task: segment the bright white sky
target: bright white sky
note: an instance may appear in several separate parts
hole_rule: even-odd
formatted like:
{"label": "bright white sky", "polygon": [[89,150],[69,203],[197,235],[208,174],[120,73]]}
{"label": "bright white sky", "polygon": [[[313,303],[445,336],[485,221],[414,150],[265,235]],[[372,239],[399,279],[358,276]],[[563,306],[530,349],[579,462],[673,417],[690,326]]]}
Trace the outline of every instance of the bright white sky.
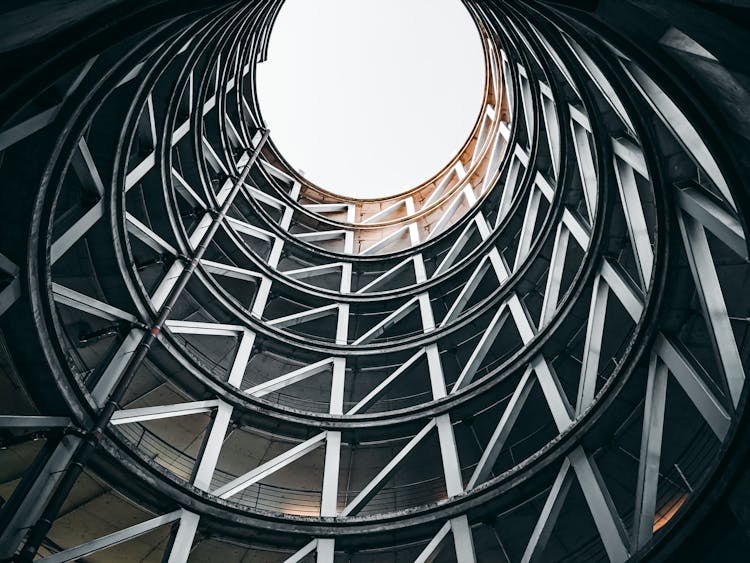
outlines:
{"label": "bright white sky", "polygon": [[268,60],[258,68],[258,96],[263,117],[271,130],[271,137],[288,162],[314,183],[329,190],[350,197],[378,197],[395,194],[427,180],[443,167],[465,142],[479,114],[485,78],[481,39],[471,17],[459,0],[286,0],[271,33]]}

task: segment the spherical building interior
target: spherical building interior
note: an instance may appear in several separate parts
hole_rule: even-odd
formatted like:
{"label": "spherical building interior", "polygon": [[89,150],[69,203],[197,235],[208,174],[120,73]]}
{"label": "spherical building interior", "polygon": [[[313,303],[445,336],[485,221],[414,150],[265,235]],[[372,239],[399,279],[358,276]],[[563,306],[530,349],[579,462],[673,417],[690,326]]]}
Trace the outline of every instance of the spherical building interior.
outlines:
{"label": "spherical building interior", "polygon": [[[341,41],[328,44],[334,69],[356,88],[338,100],[309,61],[285,75],[290,86],[267,89],[284,20],[295,3],[310,11],[325,8],[291,0],[33,0],[0,6],[0,364],[0,561],[199,563],[487,563],[624,561],[746,561],[750,548],[750,416],[746,411],[750,347],[750,2],[739,0],[466,0],[423,2],[406,18],[406,4],[384,2],[344,34],[376,36],[393,61],[424,52],[397,87]],[[306,49],[317,60],[308,37],[332,38],[321,22],[365,7],[362,0],[299,23],[297,62]],[[471,48],[463,54],[435,16],[444,4],[443,24],[464,25]],[[374,26],[391,23],[398,37],[414,33],[404,48]],[[343,133],[323,111],[327,103],[351,132]],[[294,147],[303,140],[311,152],[308,162]],[[420,28],[439,40],[431,46],[417,35]],[[357,98],[365,83],[373,102]],[[389,141],[373,141],[379,125]]]}

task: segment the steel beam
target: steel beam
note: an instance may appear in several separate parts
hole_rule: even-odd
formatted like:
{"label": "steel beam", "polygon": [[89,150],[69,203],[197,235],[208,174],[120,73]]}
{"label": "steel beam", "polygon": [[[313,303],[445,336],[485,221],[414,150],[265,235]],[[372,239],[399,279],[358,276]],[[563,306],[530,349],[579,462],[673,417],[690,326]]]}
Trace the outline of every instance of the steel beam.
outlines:
{"label": "steel beam", "polygon": [[248,487],[290,464],[316,449],[327,436],[327,432],[322,432],[301,443],[282,454],[274,458],[252,470],[236,478],[222,486],[212,492],[212,494],[222,499],[226,499],[230,498]]}
{"label": "steel beam", "polygon": [[400,462],[419,444],[436,425],[435,419],[431,419],[429,423],[422,428],[376,475],[345,508],[340,513],[341,516],[353,516],[357,514],[369,500],[377,494],[397,467]]}
{"label": "steel beam", "polygon": [[80,545],[38,560],[47,563],[62,563],[77,560],[102,550],[145,534],[165,524],[178,520],[184,511],[181,509],[176,511],[160,516]]}
{"label": "steel beam", "polygon": [[589,311],[578,392],[576,404],[576,414],[580,415],[587,409],[594,400],[599,369],[602,344],[604,333],[609,288],[602,276],[597,275],[594,280],[591,302]]}
{"label": "steel beam", "polygon": [[727,310],[720,282],[704,228],[692,218],[680,213],[678,220],[683,238],[685,248],[705,320],[709,329],[710,338],[721,368],[724,381],[734,407],[739,405],[745,381],[745,372]]}
{"label": "steel beam", "polygon": [[573,475],[570,469],[570,462],[566,457],[552,486],[522,557],[521,563],[530,563],[543,561],[543,553],[559,515],[572,483]]}
{"label": "steel beam", "polygon": [[610,561],[614,563],[625,562],[629,557],[627,539],[625,529],[598,471],[593,460],[584,451],[582,446],[579,446],[569,454],[568,458],[576,474],[587,504],[599,533]]}
{"label": "steel beam", "polygon": [[467,489],[471,489],[485,481],[489,475],[526,401],[534,383],[530,366],[521,378],[485,448],[479,461],[476,466],[474,471],[467,484]]}
{"label": "steel beam", "polygon": [[644,406],[635,506],[633,516],[633,525],[632,544],[635,550],[642,548],[652,537],[656,510],[660,461],[662,446],[668,375],[668,368],[653,352],[650,361]]}
{"label": "steel beam", "polygon": [[129,424],[175,417],[186,416],[208,412],[219,405],[219,400],[208,400],[204,401],[198,401],[176,404],[137,408],[116,411],[111,418],[111,423],[114,425]]}

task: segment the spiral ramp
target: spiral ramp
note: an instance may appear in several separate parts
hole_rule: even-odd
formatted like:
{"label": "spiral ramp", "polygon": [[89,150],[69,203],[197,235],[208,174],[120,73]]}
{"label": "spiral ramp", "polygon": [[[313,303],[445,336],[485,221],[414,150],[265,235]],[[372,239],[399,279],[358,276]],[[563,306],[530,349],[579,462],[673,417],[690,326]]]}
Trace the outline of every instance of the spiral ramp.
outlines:
{"label": "spiral ramp", "polygon": [[152,2],[81,8],[73,22],[34,37],[5,37],[6,66],[15,78],[3,86],[0,135],[0,315],[2,367],[0,558],[19,561],[473,562],[686,560],[687,549],[699,560],[734,560],[748,522],[746,385],[750,307],[747,231],[750,119],[743,3],[464,1],[483,40],[486,80],[482,109],[464,147],[427,181],[394,197],[353,201],[310,183],[288,164],[262,120],[254,84],[281,0],[249,2]]}

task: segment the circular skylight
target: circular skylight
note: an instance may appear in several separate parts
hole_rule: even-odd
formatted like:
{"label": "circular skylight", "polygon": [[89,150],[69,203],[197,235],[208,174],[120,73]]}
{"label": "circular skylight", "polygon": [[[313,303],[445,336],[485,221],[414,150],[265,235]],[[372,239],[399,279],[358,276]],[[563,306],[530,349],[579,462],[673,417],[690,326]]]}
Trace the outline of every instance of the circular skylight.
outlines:
{"label": "circular skylight", "polygon": [[479,114],[485,83],[484,57],[481,38],[470,15],[460,0],[285,0],[271,33],[268,60],[258,66],[257,92],[264,119],[271,130],[271,138],[288,162],[308,180],[330,191],[352,198],[374,198],[394,195],[422,183],[443,168],[467,140]]}

